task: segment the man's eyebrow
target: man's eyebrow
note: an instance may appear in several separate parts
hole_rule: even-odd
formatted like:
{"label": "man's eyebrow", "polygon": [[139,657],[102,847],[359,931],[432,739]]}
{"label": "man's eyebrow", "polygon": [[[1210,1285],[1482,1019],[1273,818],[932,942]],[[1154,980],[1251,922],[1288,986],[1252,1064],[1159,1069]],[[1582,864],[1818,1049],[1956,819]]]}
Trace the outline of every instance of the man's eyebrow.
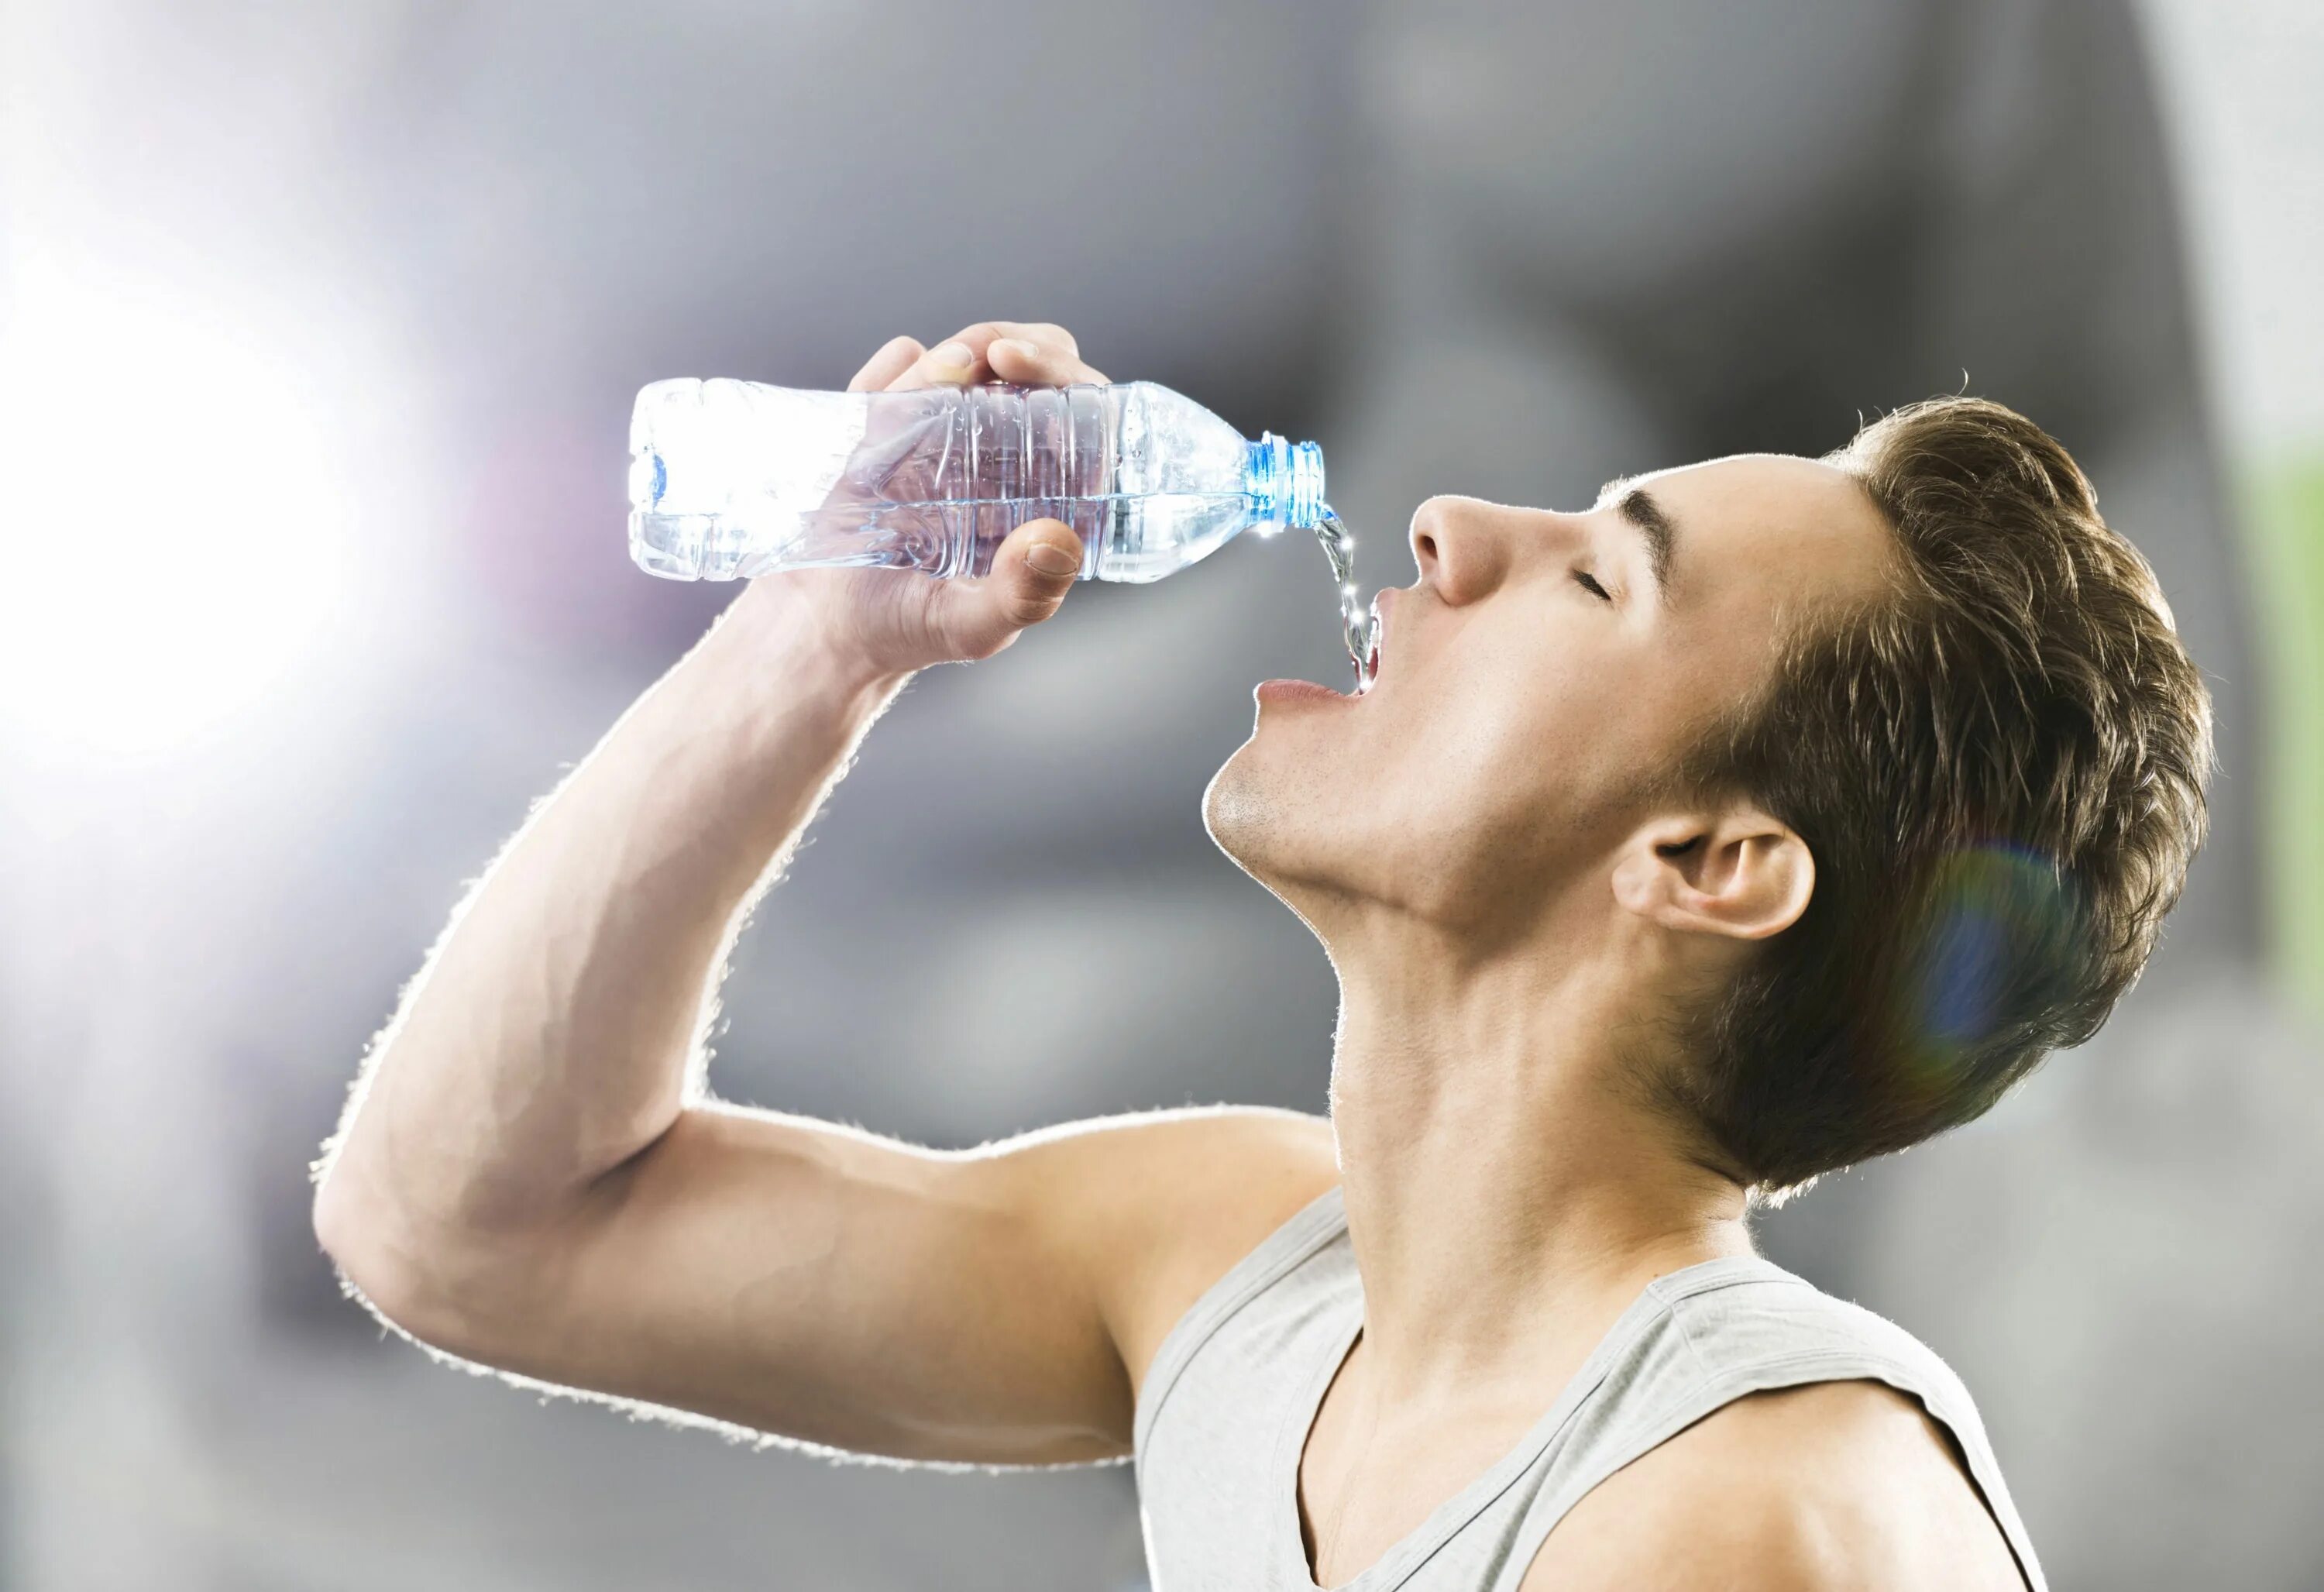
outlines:
{"label": "man's eyebrow", "polygon": [[1641,533],[1646,547],[1651,569],[1659,595],[1666,599],[1677,538],[1677,526],[1661,506],[1644,488],[1628,486],[1629,477],[1618,477],[1602,486],[1599,500],[1601,504],[1619,492],[1615,506],[1619,516]]}

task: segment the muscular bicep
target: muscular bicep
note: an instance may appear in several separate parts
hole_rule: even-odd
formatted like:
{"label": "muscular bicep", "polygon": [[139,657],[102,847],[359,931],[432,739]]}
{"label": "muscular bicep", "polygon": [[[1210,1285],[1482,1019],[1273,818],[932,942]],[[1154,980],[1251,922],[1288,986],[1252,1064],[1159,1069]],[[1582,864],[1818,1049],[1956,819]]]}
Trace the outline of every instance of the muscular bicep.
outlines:
{"label": "muscular bicep", "polygon": [[1283,1127],[1231,1114],[1176,1113],[1075,1125],[960,1154],[937,1153],[812,1120],[724,1107],[690,1109],[661,1140],[604,1181],[562,1233],[538,1237],[510,1258],[522,1283],[492,1292],[496,1311],[465,1322],[454,1352],[539,1380],[712,1417],[785,1438],[910,1460],[1045,1465],[1120,1457],[1130,1449],[1136,1374],[1169,1324],[1155,1318],[1185,1303],[1280,1215],[1274,1207],[1308,1184],[1269,1170],[1281,1161],[1314,1173],[1312,1125],[1282,1154]]}

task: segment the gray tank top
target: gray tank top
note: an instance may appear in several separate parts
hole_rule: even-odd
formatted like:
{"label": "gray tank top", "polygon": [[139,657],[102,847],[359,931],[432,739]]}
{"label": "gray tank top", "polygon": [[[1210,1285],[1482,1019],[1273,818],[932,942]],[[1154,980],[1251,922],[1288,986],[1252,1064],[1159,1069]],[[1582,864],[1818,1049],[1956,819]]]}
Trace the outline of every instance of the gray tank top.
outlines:
{"label": "gray tank top", "polygon": [[[1516,1592],[1550,1529],[1598,1482],[1730,1401],[1753,1392],[1831,1380],[1873,1378],[1915,1397],[1952,1432],[2033,1592],[2047,1587],[1968,1392],[1940,1358],[1900,1328],[1754,1256],[1691,1265],[1649,1284],[1519,1444],[1348,1584],[1344,1592]],[[1301,1449],[1326,1389],[1361,1326],[1363,1299],[1337,1186],[1292,1218],[1212,1286],[1175,1326],[1152,1361],[1136,1408],[1134,1451],[1153,1592],[1317,1592],[1301,1538],[1295,1486]]]}

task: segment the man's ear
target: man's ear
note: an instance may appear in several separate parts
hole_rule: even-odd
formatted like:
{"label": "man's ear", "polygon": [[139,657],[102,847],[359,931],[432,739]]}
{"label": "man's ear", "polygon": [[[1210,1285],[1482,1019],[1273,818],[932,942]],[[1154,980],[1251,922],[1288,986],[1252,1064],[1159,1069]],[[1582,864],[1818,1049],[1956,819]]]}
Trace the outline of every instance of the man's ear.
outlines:
{"label": "man's ear", "polygon": [[1749,803],[1739,801],[1691,814],[1666,814],[1647,824],[1626,841],[1615,861],[1611,882],[1617,901],[1631,911],[1665,928],[1753,940],[1769,938],[1793,925],[1805,910],[1814,885],[1814,861],[1804,842],[1787,825]]}

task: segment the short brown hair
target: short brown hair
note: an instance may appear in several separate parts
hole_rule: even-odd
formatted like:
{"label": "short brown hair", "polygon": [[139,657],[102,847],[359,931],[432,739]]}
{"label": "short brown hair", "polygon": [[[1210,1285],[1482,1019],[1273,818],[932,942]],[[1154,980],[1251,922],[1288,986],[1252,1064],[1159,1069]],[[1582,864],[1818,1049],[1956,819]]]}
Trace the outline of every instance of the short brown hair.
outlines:
{"label": "short brown hair", "polygon": [[2209,694],[2180,642],[2152,567],[2100,518],[2090,484],[2060,444],[2013,410],[1983,400],[1947,397],[1904,408],[1868,425],[1828,460],[1856,475],[1895,532],[1895,587],[1869,608],[1803,628],[1754,700],[1705,740],[1687,774],[1690,785],[1747,792],[1803,836],[1816,861],[1815,888],[1801,920],[1768,943],[1702,1022],[1686,1073],[1667,1082],[1725,1170],[1774,1200],[1829,1171],[1910,1145],[1981,1115],[2052,1048],[2089,1038],[2140,973],[2204,833],[2211,755]]}

